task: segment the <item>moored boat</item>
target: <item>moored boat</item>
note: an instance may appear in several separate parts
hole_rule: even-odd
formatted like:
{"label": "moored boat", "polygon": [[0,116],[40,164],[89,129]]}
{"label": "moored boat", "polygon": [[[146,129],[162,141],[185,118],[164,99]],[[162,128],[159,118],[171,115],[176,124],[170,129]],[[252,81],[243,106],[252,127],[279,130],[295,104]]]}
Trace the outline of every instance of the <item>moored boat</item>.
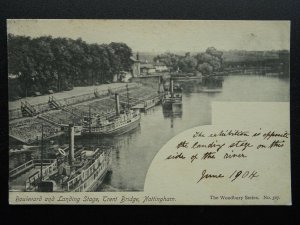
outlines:
{"label": "moored boat", "polygon": [[140,115],[139,110],[133,110],[128,107],[126,109],[120,110],[119,96],[116,92],[115,96],[116,108],[116,114],[108,118],[98,117],[100,118],[88,116],[84,118],[84,123],[82,131],[82,135],[120,135],[130,131],[136,128],[140,124],[140,120],[141,116]]}
{"label": "moored boat", "polygon": [[55,191],[64,192],[81,192],[94,191],[102,182],[110,168],[112,160],[111,149],[104,149],[99,147],[95,148],[89,148],[83,147],[74,151],[74,126],[70,124],[69,141],[69,148],[59,149],[59,153],[56,159],[47,160],[47,162],[41,158],[39,164],[41,168],[40,170],[33,174],[26,180],[25,189],[27,191],[32,191],[51,192]]}
{"label": "moored boat", "polygon": [[174,86],[173,81],[171,78],[170,85],[170,92],[167,92],[163,97],[162,101],[162,105],[164,109],[169,110],[173,112],[181,112],[182,108],[182,91],[180,87],[179,86],[176,90],[178,91],[174,91]]}

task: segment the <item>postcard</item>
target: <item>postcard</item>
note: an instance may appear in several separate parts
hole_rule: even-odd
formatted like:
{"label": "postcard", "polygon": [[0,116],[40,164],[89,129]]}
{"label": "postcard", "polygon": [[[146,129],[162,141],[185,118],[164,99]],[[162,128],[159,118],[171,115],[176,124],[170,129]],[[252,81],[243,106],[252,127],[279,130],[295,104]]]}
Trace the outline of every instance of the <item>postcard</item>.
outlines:
{"label": "postcard", "polygon": [[290,132],[290,21],[170,20],[92,20],[70,19],[7,19],[9,115],[9,203],[19,205],[204,205],[291,205]]}

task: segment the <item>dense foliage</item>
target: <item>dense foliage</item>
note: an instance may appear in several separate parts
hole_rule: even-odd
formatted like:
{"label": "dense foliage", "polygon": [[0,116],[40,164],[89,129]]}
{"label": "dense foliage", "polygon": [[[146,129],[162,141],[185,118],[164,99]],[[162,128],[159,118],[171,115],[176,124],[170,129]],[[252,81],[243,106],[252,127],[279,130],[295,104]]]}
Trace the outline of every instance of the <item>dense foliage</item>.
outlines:
{"label": "dense foliage", "polygon": [[222,65],[223,61],[222,57],[223,53],[217,50],[213,47],[208,47],[205,52],[197,54],[193,56],[189,53],[187,53],[183,56],[178,55],[170,53],[167,53],[159,55],[154,58],[154,61],[159,61],[164,63],[173,71],[181,71],[185,73],[195,73],[199,72],[204,75],[209,75],[214,72],[221,71],[222,69]]}
{"label": "dense foliage", "polygon": [[37,38],[33,38],[22,36],[16,36],[8,34],[8,70],[9,74],[16,77],[16,79],[9,79],[9,97],[32,95],[35,92],[45,93],[51,90],[56,91],[71,90],[74,86],[85,85],[99,84],[113,81],[114,74],[118,74],[121,71],[130,71],[131,63],[132,50],[124,43],[96,44],[88,44],[80,39],[75,40],[64,38],[54,38],[47,36]]}

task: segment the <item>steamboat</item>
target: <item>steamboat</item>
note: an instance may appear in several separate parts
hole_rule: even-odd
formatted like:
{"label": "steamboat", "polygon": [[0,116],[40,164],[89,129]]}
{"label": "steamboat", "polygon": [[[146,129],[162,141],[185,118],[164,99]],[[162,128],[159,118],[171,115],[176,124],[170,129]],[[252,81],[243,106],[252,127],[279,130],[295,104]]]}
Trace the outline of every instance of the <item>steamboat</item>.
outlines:
{"label": "steamboat", "polygon": [[88,117],[84,117],[83,121],[84,125],[83,124],[82,135],[120,135],[130,131],[136,128],[140,123],[141,116],[138,109],[133,110],[129,108],[129,103],[126,109],[120,110],[119,96],[117,92],[115,94],[116,114],[107,118],[99,117],[95,116],[91,117],[90,112]]}
{"label": "steamboat", "polygon": [[171,111],[175,113],[178,112],[178,113],[182,111],[182,91],[180,87],[177,87],[174,91],[174,86],[173,79],[171,79],[170,82],[170,87],[168,92],[164,94],[162,101],[162,105],[164,110],[166,110]]}
{"label": "steamboat", "polygon": [[[28,176],[25,182],[25,191],[50,192],[83,192],[94,191],[103,181],[106,175],[110,170],[112,159],[111,148],[105,149],[98,147],[92,148],[82,147],[74,149],[74,125],[69,125],[69,146],[65,148],[59,148],[55,158],[51,159],[43,159],[43,143],[41,147],[41,159],[32,160],[17,168],[10,172],[10,178],[18,179],[18,175],[20,180],[24,180],[24,175]],[[12,186],[11,191],[16,190]]]}

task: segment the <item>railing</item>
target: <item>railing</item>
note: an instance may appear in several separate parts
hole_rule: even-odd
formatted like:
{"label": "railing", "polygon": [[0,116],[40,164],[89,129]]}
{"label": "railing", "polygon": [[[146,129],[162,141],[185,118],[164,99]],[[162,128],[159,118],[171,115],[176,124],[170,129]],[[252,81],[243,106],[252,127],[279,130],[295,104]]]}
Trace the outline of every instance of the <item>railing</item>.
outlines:
{"label": "railing", "polygon": [[69,106],[65,106],[61,108],[62,110],[71,114],[76,117],[82,118],[84,112],[81,111],[73,107]]}
{"label": "railing", "polygon": [[9,110],[9,120],[17,119],[22,117],[23,116],[21,110],[22,109],[12,109],[14,110]]}
{"label": "railing", "polygon": [[64,122],[59,119],[59,121],[58,121],[54,119],[48,115],[43,114],[43,115],[38,116],[38,118],[42,119],[48,122],[49,123],[53,124],[53,125],[61,127],[62,126],[66,126],[66,125],[62,123]]}
{"label": "railing", "polygon": [[95,98],[94,93],[90,93],[86,94],[82,94],[84,95],[70,97],[57,100],[58,103],[64,106],[77,104],[83,102],[91,100]]}
{"label": "railing", "polygon": [[80,174],[78,175],[71,180],[67,182],[67,191],[70,191],[79,184],[80,184],[85,181],[82,180],[82,175]]}
{"label": "railing", "polygon": [[37,111],[34,107],[34,106],[29,103],[26,101],[25,100],[25,104],[27,108],[31,111],[33,112],[31,113],[37,113]]}
{"label": "railing", "polygon": [[[48,177],[52,175],[57,172],[58,168],[57,167],[57,160],[53,159],[44,159],[46,160],[34,160],[34,166],[38,166],[42,164],[40,163],[43,161],[43,164],[48,165],[46,164],[50,165],[42,169],[42,173],[43,177]],[[38,171],[32,175],[26,180],[25,185],[25,190],[30,190],[31,186],[35,186],[34,183],[41,180],[41,171]],[[39,163],[39,164],[37,163],[38,161]]]}
{"label": "railing", "polygon": [[42,161],[44,165],[49,164],[50,164],[56,161],[55,159],[42,159],[44,160],[38,159],[33,159],[33,162],[35,166],[38,166]]}
{"label": "railing", "polygon": [[[104,162],[106,159],[105,153],[103,152],[101,152],[97,149],[95,152],[94,157],[94,161],[86,165],[85,166],[82,171],[83,175],[81,174],[80,174],[69,181],[67,183],[67,190],[70,191],[77,192],[80,188],[80,187],[84,186],[85,182],[87,182],[88,181],[90,177],[94,175],[94,171],[98,169]],[[79,186],[77,185],[80,184]]]}
{"label": "railing", "polygon": [[34,107],[26,101],[22,102],[24,101],[21,101],[21,111],[24,116],[25,113],[25,117],[27,115],[32,116],[36,115],[38,113]]}
{"label": "railing", "polygon": [[20,173],[22,171],[24,171],[33,167],[34,167],[34,162],[35,161],[31,160],[27,162],[26,163],[19,166],[9,171],[9,177],[13,177]]}
{"label": "railing", "polygon": [[[135,98],[131,97],[129,99],[129,105],[132,106],[130,107],[135,106],[141,103],[144,104],[145,108],[148,104],[151,104],[153,102],[155,104],[160,101],[160,100],[162,96],[163,95],[155,94],[157,95],[143,97],[139,98]],[[125,97],[124,95],[120,95],[121,99],[120,100],[121,103],[126,103],[127,105],[127,101],[125,101]]]}
{"label": "railing", "polygon": [[[37,166],[41,164],[41,160],[37,159],[33,159],[35,160],[31,160],[13,169],[9,171],[9,177],[13,177],[19,174],[20,173],[25,171],[33,167]],[[50,164],[54,161],[51,159],[45,159],[44,161],[43,159],[43,164]]]}
{"label": "railing", "polygon": [[37,104],[33,106],[38,110],[38,113],[41,113],[46,112],[50,110],[51,110],[51,109],[48,104],[49,103],[39,103],[41,104]]}
{"label": "railing", "polygon": [[[77,96],[70,97],[57,100],[58,99],[55,99],[59,104],[64,105],[72,105],[86,101],[87,101],[91,100],[95,98],[95,96],[94,92],[90,93]],[[46,103],[42,103],[34,105],[32,105],[28,106],[37,109],[35,113],[41,113],[46,112],[52,110],[49,106],[48,102]],[[11,109],[13,110],[9,110],[9,120],[11,120],[20,118],[24,117],[22,113],[21,109]],[[119,87],[117,88],[112,88],[111,91],[115,92],[122,91],[126,90],[126,87]],[[106,90],[105,90],[97,92],[103,97],[109,95],[109,92]],[[128,85],[131,89],[134,88],[141,86],[141,84],[129,83]]]}
{"label": "railing", "polygon": [[48,104],[50,107],[51,109],[51,107],[57,109],[59,109],[63,106],[58,102],[57,102],[56,98],[52,95],[53,96],[49,96]]}

